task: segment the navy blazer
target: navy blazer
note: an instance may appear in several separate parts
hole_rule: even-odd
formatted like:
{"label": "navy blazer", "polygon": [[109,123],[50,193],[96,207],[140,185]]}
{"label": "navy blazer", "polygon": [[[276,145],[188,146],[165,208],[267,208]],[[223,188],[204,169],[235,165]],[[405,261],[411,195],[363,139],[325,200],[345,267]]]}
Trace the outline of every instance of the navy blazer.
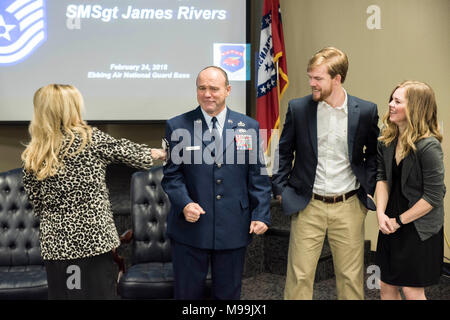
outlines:
{"label": "navy blazer", "polygon": [[[168,120],[166,124],[166,139],[170,142],[171,156],[164,168],[162,187],[168,195],[171,203],[167,229],[168,236],[178,242],[198,248],[219,250],[240,248],[246,246],[252,240],[249,231],[251,221],[255,220],[270,224],[270,211],[271,187],[260,152],[259,133],[259,123],[251,118],[233,111],[228,108],[222,136],[223,145],[222,152],[223,159],[218,164],[210,157],[214,143],[210,141],[211,136],[200,106],[194,110]],[[198,203],[206,211],[196,223],[186,222],[182,210],[190,202]],[[246,147],[238,147],[236,143],[238,135],[251,136]]]}
{"label": "navy blazer", "polygon": [[[274,195],[282,195],[282,204],[284,212],[289,215],[304,209],[310,201],[314,184],[318,159],[317,132],[317,109],[318,103],[312,99],[312,94],[301,98],[290,100],[283,131],[281,135],[278,148],[279,164],[279,171],[274,173],[272,181]],[[367,197],[367,194],[373,195],[375,190],[377,166],[377,138],[379,134],[378,121],[378,113],[376,104],[347,94],[348,114],[348,149],[351,168],[360,184],[357,196],[367,209],[375,210],[375,205],[371,199]],[[292,166],[295,154],[295,160]]]}

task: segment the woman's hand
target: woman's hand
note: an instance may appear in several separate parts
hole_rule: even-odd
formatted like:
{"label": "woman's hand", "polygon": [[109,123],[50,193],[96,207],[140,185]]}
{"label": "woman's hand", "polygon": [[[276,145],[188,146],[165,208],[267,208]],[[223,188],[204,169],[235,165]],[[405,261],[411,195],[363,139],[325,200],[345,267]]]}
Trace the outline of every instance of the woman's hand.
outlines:
{"label": "woman's hand", "polygon": [[401,226],[398,224],[396,219],[395,218],[391,218],[389,219],[390,221],[391,226],[395,229],[394,230],[393,232],[397,231]]}
{"label": "woman's hand", "polygon": [[151,151],[151,155],[154,160],[159,160],[157,159],[164,160],[166,159],[166,151],[164,149],[160,149],[152,148]]}
{"label": "woman's hand", "polygon": [[377,213],[377,217],[378,221],[379,229],[383,234],[390,234],[396,231],[396,229],[392,224],[392,220],[384,213]]}

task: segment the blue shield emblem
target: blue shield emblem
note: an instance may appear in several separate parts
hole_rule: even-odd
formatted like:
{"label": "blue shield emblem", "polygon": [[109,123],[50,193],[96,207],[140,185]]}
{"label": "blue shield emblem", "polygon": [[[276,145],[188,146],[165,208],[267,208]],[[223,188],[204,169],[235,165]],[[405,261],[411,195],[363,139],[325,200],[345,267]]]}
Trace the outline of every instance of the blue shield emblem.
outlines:
{"label": "blue shield emblem", "polygon": [[0,3],[0,66],[15,64],[27,58],[39,46],[47,40],[45,0],[2,0]]}
{"label": "blue shield emblem", "polygon": [[228,71],[233,72],[237,71],[244,67],[244,53],[245,47],[242,45],[224,45],[220,47],[221,59],[220,66],[224,69]]}

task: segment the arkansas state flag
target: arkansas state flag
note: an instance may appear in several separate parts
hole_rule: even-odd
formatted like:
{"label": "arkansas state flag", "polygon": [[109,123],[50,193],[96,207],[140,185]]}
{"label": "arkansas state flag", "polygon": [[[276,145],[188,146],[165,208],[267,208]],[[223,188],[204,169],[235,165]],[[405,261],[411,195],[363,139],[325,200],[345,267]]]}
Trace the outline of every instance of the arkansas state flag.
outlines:
{"label": "arkansas state flag", "polygon": [[264,3],[261,30],[259,55],[258,59],[257,92],[257,101],[256,118],[258,121],[261,129],[267,129],[267,139],[263,141],[265,151],[270,142],[271,134],[271,129],[278,129],[280,120],[279,115],[279,102],[288,86],[288,82],[286,58],[279,0],[265,0]]}

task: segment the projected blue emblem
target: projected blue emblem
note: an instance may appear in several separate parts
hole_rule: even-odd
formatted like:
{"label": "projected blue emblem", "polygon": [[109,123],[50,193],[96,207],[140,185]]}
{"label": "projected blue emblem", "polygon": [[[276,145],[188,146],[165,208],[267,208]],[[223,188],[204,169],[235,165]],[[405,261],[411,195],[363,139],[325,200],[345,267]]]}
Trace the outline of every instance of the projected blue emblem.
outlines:
{"label": "projected blue emblem", "polygon": [[241,45],[224,45],[220,47],[221,59],[220,66],[224,69],[228,71],[233,72],[240,70],[244,67],[244,56],[245,46]]}
{"label": "projected blue emblem", "polygon": [[15,64],[20,62],[29,57],[37,47],[46,41],[46,19],[45,0],[0,0],[0,66]]}

